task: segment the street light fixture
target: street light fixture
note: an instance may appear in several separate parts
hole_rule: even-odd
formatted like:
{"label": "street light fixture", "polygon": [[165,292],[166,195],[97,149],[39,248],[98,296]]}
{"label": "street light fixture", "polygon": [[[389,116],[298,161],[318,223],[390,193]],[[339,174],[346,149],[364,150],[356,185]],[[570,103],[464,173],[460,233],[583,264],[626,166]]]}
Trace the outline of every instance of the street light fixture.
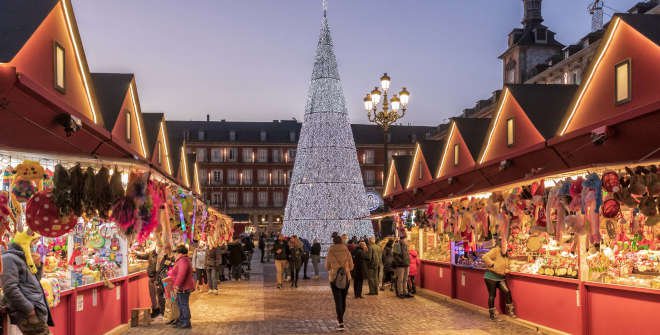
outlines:
{"label": "street light fixture", "polygon": [[[384,154],[385,158],[383,164],[383,185],[387,177],[388,159],[387,155],[388,149],[388,136],[390,128],[395,122],[404,117],[408,106],[410,94],[406,87],[402,88],[398,95],[394,94],[388,102],[388,93],[391,83],[391,79],[386,72],[380,79],[381,88],[376,87],[363,98],[364,107],[367,112],[369,122],[375,123],[383,129],[384,141]],[[377,110],[381,102],[381,111]]]}

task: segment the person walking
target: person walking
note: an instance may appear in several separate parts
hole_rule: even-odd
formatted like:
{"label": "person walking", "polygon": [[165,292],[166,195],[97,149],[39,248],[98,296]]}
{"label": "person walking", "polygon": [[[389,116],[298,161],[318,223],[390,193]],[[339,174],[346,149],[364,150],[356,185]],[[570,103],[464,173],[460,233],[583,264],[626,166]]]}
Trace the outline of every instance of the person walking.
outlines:
{"label": "person walking", "polygon": [[420,262],[416,248],[414,244],[411,244],[409,252],[410,260],[409,272],[408,277],[409,278],[408,283],[409,292],[412,294],[416,294],[416,284],[415,280],[416,280],[418,274],[418,270],[420,266]]}
{"label": "person walking", "polygon": [[190,258],[188,256],[188,248],[184,245],[179,245],[176,249],[176,261],[174,266],[168,275],[173,278],[173,289],[176,295],[176,299],[179,312],[179,318],[172,326],[175,328],[187,329],[192,328],[191,323],[191,317],[189,305],[189,300],[191,292],[194,291],[194,286],[195,286],[192,275],[192,266]]}
{"label": "person walking", "polygon": [[208,286],[208,279],[206,273],[206,247],[204,243],[200,243],[193,253],[192,262],[194,266],[194,270],[197,282],[196,283],[196,289],[200,291],[205,291]]}
{"label": "person walking", "polygon": [[302,261],[304,252],[303,243],[295,235],[290,238],[288,243],[289,251],[289,266],[291,278],[291,287],[297,287],[299,276],[300,269],[302,265]]}
{"label": "person walking", "polygon": [[321,257],[320,255],[321,253],[321,245],[318,241],[317,239],[314,239],[310,250],[310,254],[311,260],[314,270],[314,274],[313,279],[317,280],[320,278],[319,273],[319,265]]}
{"label": "person walking", "polygon": [[[24,335],[46,335],[50,334],[49,326],[54,326],[53,320],[46,299],[44,292],[38,279],[35,273],[31,271],[27,264],[25,252],[18,244],[12,242],[8,245],[8,249],[2,253],[2,285],[4,297],[11,324],[15,324]],[[31,242],[37,241],[37,238]]]}
{"label": "person walking", "polygon": [[407,291],[407,280],[410,263],[410,258],[407,244],[405,238],[403,238],[394,243],[393,248],[394,264],[396,280],[396,293],[399,298],[409,298],[414,297]]}
{"label": "person walking", "polygon": [[369,240],[367,256],[367,277],[369,289],[368,295],[378,295],[378,289],[379,285],[378,278],[379,269],[382,268],[382,250],[379,245],[376,244],[375,237],[371,237]]}
{"label": "person walking", "polygon": [[511,292],[506,282],[506,275],[509,271],[508,244],[506,239],[498,239],[495,247],[481,257],[488,268],[484,275],[484,279],[488,292],[489,319],[497,322],[495,304],[496,291],[499,289],[505,300],[506,306],[506,311],[509,316],[515,318],[516,316],[512,299]]}
{"label": "person walking", "polygon": [[255,246],[254,245],[253,239],[253,235],[248,235],[242,240],[243,250],[246,254],[247,258],[248,270],[251,270],[251,262]]}
{"label": "person walking", "polygon": [[383,250],[382,258],[383,268],[383,276],[381,284],[381,291],[385,289],[385,285],[389,284],[391,292],[394,289],[395,285],[393,281],[394,275],[394,266],[393,247],[394,241],[389,238]]}
{"label": "person walking", "polygon": [[367,251],[368,249],[364,241],[360,241],[357,246],[352,253],[354,267],[352,277],[354,280],[354,294],[355,298],[363,298],[362,293],[362,289],[364,280],[367,274],[367,268],[368,264]]}
{"label": "person walking", "polygon": [[208,293],[211,294],[218,294],[218,282],[219,278],[218,273],[218,257],[221,261],[222,255],[219,250],[219,246],[210,243],[207,251],[206,262],[206,269],[209,288]]}
{"label": "person walking", "polygon": [[283,280],[284,270],[288,262],[288,247],[284,239],[284,235],[280,234],[277,239],[274,243],[272,251],[275,260],[277,288],[281,289]]}
{"label": "person walking", "polygon": [[346,297],[350,286],[351,272],[354,266],[351,254],[340,236],[333,236],[333,244],[328,250],[326,258],[325,268],[328,272],[328,276],[335,304],[338,325],[336,330],[341,331],[345,330],[343,315],[344,316],[346,309]]}
{"label": "person walking", "polygon": [[260,251],[260,255],[261,257],[260,262],[263,263],[264,263],[265,250],[266,246],[266,239],[264,233],[261,233],[259,239],[258,243],[258,247]]}
{"label": "person walking", "polygon": [[310,279],[307,274],[307,268],[310,257],[311,247],[311,245],[308,240],[304,238],[300,238],[301,243],[302,241],[303,249],[302,261],[303,267],[303,280],[307,280]]}

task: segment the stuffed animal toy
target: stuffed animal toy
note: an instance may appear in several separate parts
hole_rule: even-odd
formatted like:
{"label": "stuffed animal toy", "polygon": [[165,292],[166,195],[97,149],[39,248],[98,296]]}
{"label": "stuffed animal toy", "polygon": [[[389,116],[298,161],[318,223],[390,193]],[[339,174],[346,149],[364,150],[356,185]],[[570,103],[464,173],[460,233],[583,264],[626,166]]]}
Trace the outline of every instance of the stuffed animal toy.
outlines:
{"label": "stuffed animal toy", "polygon": [[43,190],[43,179],[47,177],[44,168],[36,161],[26,160],[16,166],[13,172],[14,176],[11,187],[13,197],[16,202],[22,203],[26,202],[37,192]]}
{"label": "stuffed animal toy", "polygon": [[620,189],[620,185],[619,176],[613,171],[608,171],[603,174],[603,175],[601,179],[601,182],[603,189],[610,193],[614,193],[619,191]]}
{"label": "stuffed animal toy", "polygon": [[66,234],[74,228],[77,222],[77,217],[70,215],[62,216],[54,201],[54,197],[51,191],[41,191],[32,197],[26,206],[26,222],[28,227],[42,235],[49,237],[57,237]]}
{"label": "stuffed animal toy", "polygon": [[29,269],[33,274],[37,274],[37,268],[33,260],[31,250],[31,245],[32,241],[37,239],[40,237],[29,230],[25,231],[20,231],[16,232],[12,240],[12,242],[18,245],[24,253],[26,263]]}
{"label": "stuffed animal toy", "polygon": [[582,184],[582,191],[581,195],[582,207],[582,212],[585,216],[585,220],[589,226],[590,236],[590,241],[593,243],[600,243],[601,239],[600,230],[600,208],[602,204],[602,200],[601,181],[598,175],[594,173],[590,173],[584,180]]}

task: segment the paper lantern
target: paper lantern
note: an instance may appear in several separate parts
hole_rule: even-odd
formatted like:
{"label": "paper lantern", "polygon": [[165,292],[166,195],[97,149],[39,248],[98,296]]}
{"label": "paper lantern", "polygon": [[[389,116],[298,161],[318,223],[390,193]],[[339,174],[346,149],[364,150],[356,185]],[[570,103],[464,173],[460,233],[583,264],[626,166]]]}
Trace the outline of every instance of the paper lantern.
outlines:
{"label": "paper lantern", "polygon": [[60,216],[59,210],[55,204],[51,191],[42,191],[35,194],[28,202],[26,208],[26,224],[33,230],[44,236],[51,237],[57,237],[65,234],[72,230],[77,222],[77,218],[73,215],[69,216]]}

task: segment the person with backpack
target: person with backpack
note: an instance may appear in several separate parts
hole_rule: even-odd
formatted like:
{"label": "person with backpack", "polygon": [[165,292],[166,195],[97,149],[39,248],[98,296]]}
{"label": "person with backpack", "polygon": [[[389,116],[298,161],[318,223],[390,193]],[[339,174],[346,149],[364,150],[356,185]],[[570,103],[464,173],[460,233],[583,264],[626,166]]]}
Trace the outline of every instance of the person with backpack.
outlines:
{"label": "person with backpack", "polygon": [[335,304],[338,324],[337,329],[339,332],[345,330],[344,321],[343,317],[346,309],[346,297],[350,286],[351,272],[354,266],[351,254],[346,246],[343,242],[341,237],[337,235],[333,237],[333,244],[328,250],[326,257],[325,269],[328,271],[328,276]]}
{"label": "person with backpack", "polygon": [[[25,335],[46,335],[50,334],[49,326],[54,326],[50,310],[46,301],[45,295],[38,278],[34,272],[28,267],[24,250],[20,245],[13,241],[8,245],[8,249],[2,253],[2,285],[4,297],[11,323],[17,325],[21,332]],[[17,233],[17,235],[22,234],[29,239],[33,237],[24,233]],[[36,237],[32,242],[37,241]]]}
{"label": "person with backpack", "polygon": [[410,258],[406,241],[405,237],[394,243],[393,248],[393,252],[394,260],[393,265],[395,269],[396,283],[396,293],[399,298],[411,298],[414,296],[408,292],[407,285],[408,274],[410,263]]}
{"label": "person with backpack", "polygon": [[312,263],[314,270],[314,274],[313,279],[317,280],[320,278],[319,275],[319,265],[321,257],[320,255],[321,253],[321,244],[317,241],[319,240],[314,239],[311,248],[310,255],[312,262]]}

